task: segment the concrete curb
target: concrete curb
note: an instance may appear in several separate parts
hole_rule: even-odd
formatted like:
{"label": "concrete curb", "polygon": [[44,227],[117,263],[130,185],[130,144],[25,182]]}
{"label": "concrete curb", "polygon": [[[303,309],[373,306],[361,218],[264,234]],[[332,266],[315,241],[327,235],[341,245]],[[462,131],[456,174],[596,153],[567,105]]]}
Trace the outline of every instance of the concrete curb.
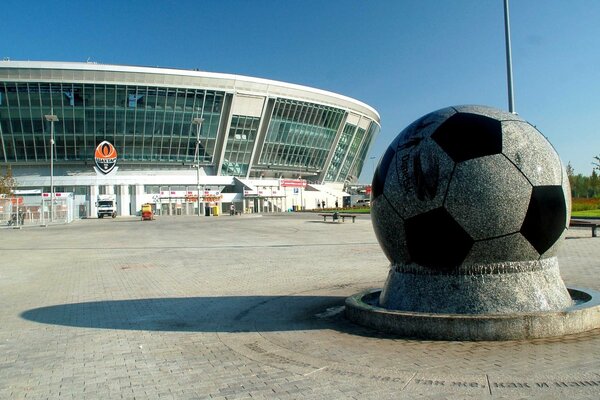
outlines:
{"label": "concrete curb", "polygon": [[588,289],[568,288],[569,293],[574,301],[574,305],[564,310],[553,312],[476,315],[464,314],[441,314],[410,312],[384,309],[378,306],[378,300],[381,289],[371,289],[346,298],[345,316],[355,323],[381,331],[405,337],[415,337],[425,339],[458,341],[462,340],[481,341],[516,340],[556,337],[584,332],[600,327],[600,292]]}

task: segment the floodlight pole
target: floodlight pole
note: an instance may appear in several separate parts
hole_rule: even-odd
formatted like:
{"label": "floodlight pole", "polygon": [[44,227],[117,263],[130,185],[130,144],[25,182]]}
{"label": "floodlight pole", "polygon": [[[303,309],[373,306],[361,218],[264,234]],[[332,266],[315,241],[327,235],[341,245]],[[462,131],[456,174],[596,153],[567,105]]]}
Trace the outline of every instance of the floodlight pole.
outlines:
{"label": "floodlight pole", "polygon": [[509,111],[514,114],[516,113],[514,103],[513,83],[512,62],[510,32],[509,7],[508,0],[504,0],[504,11],[505,33],[506,58],[507,68],[508,99]]}
{"label": "floodlight pole", "polygon": [[51,113],[47,115],[43,115],[46,121],[50,122],[50,202],[51,208],[50,221],[53,222],[54,220],[54,184],[53,179],[54,171],[53,173],[54,145],[54,123],[60,120],[58,118],[53,112],[53,108],[51,108]]}
{"label": "floodlight pole", "polygon": [[203,118],[192,118],[192,122],[196,127],[197,138],[196,143],[196,149],[195,151],[196,157],[197,182],[197,202],[198,216],[202,215],[201,211],[200,202],[200,156],[199,152],[200,148],[199,149],[200,141],[200,134],[201,126],[204,120]]}

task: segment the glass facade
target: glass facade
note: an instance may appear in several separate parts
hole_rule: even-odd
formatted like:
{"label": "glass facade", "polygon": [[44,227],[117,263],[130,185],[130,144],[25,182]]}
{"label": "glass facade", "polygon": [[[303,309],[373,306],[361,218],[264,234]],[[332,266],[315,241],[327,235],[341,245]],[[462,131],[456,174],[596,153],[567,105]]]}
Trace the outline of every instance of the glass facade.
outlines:
{"label": "glass facade", "polygon": [[314,172],[322,170],[333,143],[342,120],[345,114],[343,110],[325,106],[292,100],[278,99],[276,102],[258,165],[276,169],[280,167],[294,167],[300,171],[310,171]]}
{"label": "glass facade", "polygon": [[205,118],[201,128],[200,155],[204,163],[212,163],[224,98],[224,92],[192,89],[126,85],[53,83],[33,82],[1,82],[0,87],[0,128],[1,142],[0,160],[6,162],[49,162],[50,152],[50,134],[49,123],[44,121],[44,115],[53,112],[60,120],[54,124],[56,160],[72,161],[92,159],[96,145],[104,140],[109,140],[117,148],[120,160],[154,162],[194,162],[196,132],[190,121],[195,117]]}
{"label": "glass facade", "polygon": [[362,170],[367,154],[367,152],[378,133],[380,128],[378,124],[371,122],[363,142],[358,153],[354,158],[354,163],[350,169],[348,177],[342,177],[346,179],[359,176]]}
{"label": "glass facade", "polygon": [[368,131],[351,124],[345,124],[344,128],[325,177],[325,181],[332,182],[336,182],[355,181],[363,167],[367,152],[372,142],[379,130],[379,125],[372,122],[369,125]]}
{"label": "glass facade", "polygon": [[[40,165],[45,166],[50,163],[50,124],[43,116],[53,113],[59,119],[54,124],[54,161],[87,171],[93,160],[96,146],[106,139],[117,149],[119,165],[145,164],[151,166],[168,165],[169,170],[196,165],[197,126],[192,123],[193,118],[203,118],[199,141],[199,159],[207,174],[219,171],[220,175],[244,177],[303,177],[314,183],[345,182],[348,178],[355,179],[361,170],[368,150],[379,129],[379,118],[376,112],[364,104],[335,94],[278,82],[258,82],[248,77],[213,78],[194,72],[187,74],[176,71],[164,72],[155,68],[113,66],[96,70],[91,65],[75,63],[53,68],[43,61],[40,68],[0,66],[0,164]],[[350,113],[360,118],[355,123],[347,123]]]}
{"label": "glass facade", "polygon": [[221,173],[224,175],[241,176],[245,176],[248,172],[249,165],[259,126],[260,118],[234,115],[232,120],[227,139],[226,150]]}
{"label": "glass facade", "polygon": [[338,175],[350,144],[355,130],[356,130],[356,126],[349,124],[345,124],[344,129],[341,136],[337,146],[334,152],[325,180],[328,181],[335,181]]}
{"label": "glass facade", "polygon": [[363,141],[365,134],[365,129],[361,128],[357,128],[354,135],[343,164],[339,174],[336,178],[339,182],[340,177],[344,179],[348,178],[349,171],[351,167],[355,160],[356,156]]}

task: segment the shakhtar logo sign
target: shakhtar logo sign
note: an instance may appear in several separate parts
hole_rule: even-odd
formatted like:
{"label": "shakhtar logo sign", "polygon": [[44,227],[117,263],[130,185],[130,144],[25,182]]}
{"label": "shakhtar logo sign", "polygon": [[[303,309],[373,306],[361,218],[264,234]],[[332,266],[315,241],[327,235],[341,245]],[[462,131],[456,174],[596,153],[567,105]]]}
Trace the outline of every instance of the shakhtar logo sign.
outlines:
{"label": "shakhtar logo sign", "polygon": [[107,174],[113,170],[116,165],[117,159],[117,152],[114,146],[109,142],[105,140],[99,144],[96,148],[95,153],[95,163],[97,167],[102,173]]}

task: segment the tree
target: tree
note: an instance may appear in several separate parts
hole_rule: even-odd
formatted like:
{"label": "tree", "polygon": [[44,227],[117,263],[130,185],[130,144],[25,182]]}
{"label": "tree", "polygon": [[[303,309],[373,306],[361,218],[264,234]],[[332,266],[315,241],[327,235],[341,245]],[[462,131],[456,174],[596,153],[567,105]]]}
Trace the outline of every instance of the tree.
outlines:
{"label": "tree", "polygon": [[594,159],[596,161],[592,161],[592,165],[595,167],[592,169],[596,170],[600,170],[600,156],[595,156]]}
{"label": "tree", "polygon": [[12,175],[12,171],[10,165],[5,168],[5,174],[0,176],[0,194],[9,195],[13,194],[16,187],[16,182]]}
{"label": "tree", "polygon": [[574,169],[569,161],[566,167],[566,172],[568,177],[570,178],[575,176]]}
{"label": "tree", "polygon": [[583,174],[577,174],[573,179],[573,183],[571,187],[572,189],[572,197],[586,197],[589,195],[587,190],[589,178],[582,175]]}
{"label": "tree", "polygon": [[591,198],[597,197],[600,193],[600,179],[596,171],[596,169],[594,169],[589,179],[588,186],[588,197]]}
{"label": "tree", "polygon": [[576,187],[576,183],[577,177],[575,176],[574,169],[569,161],[566,167],[566,171],[571,189],[572,195],[572,197],[577,197]]}

